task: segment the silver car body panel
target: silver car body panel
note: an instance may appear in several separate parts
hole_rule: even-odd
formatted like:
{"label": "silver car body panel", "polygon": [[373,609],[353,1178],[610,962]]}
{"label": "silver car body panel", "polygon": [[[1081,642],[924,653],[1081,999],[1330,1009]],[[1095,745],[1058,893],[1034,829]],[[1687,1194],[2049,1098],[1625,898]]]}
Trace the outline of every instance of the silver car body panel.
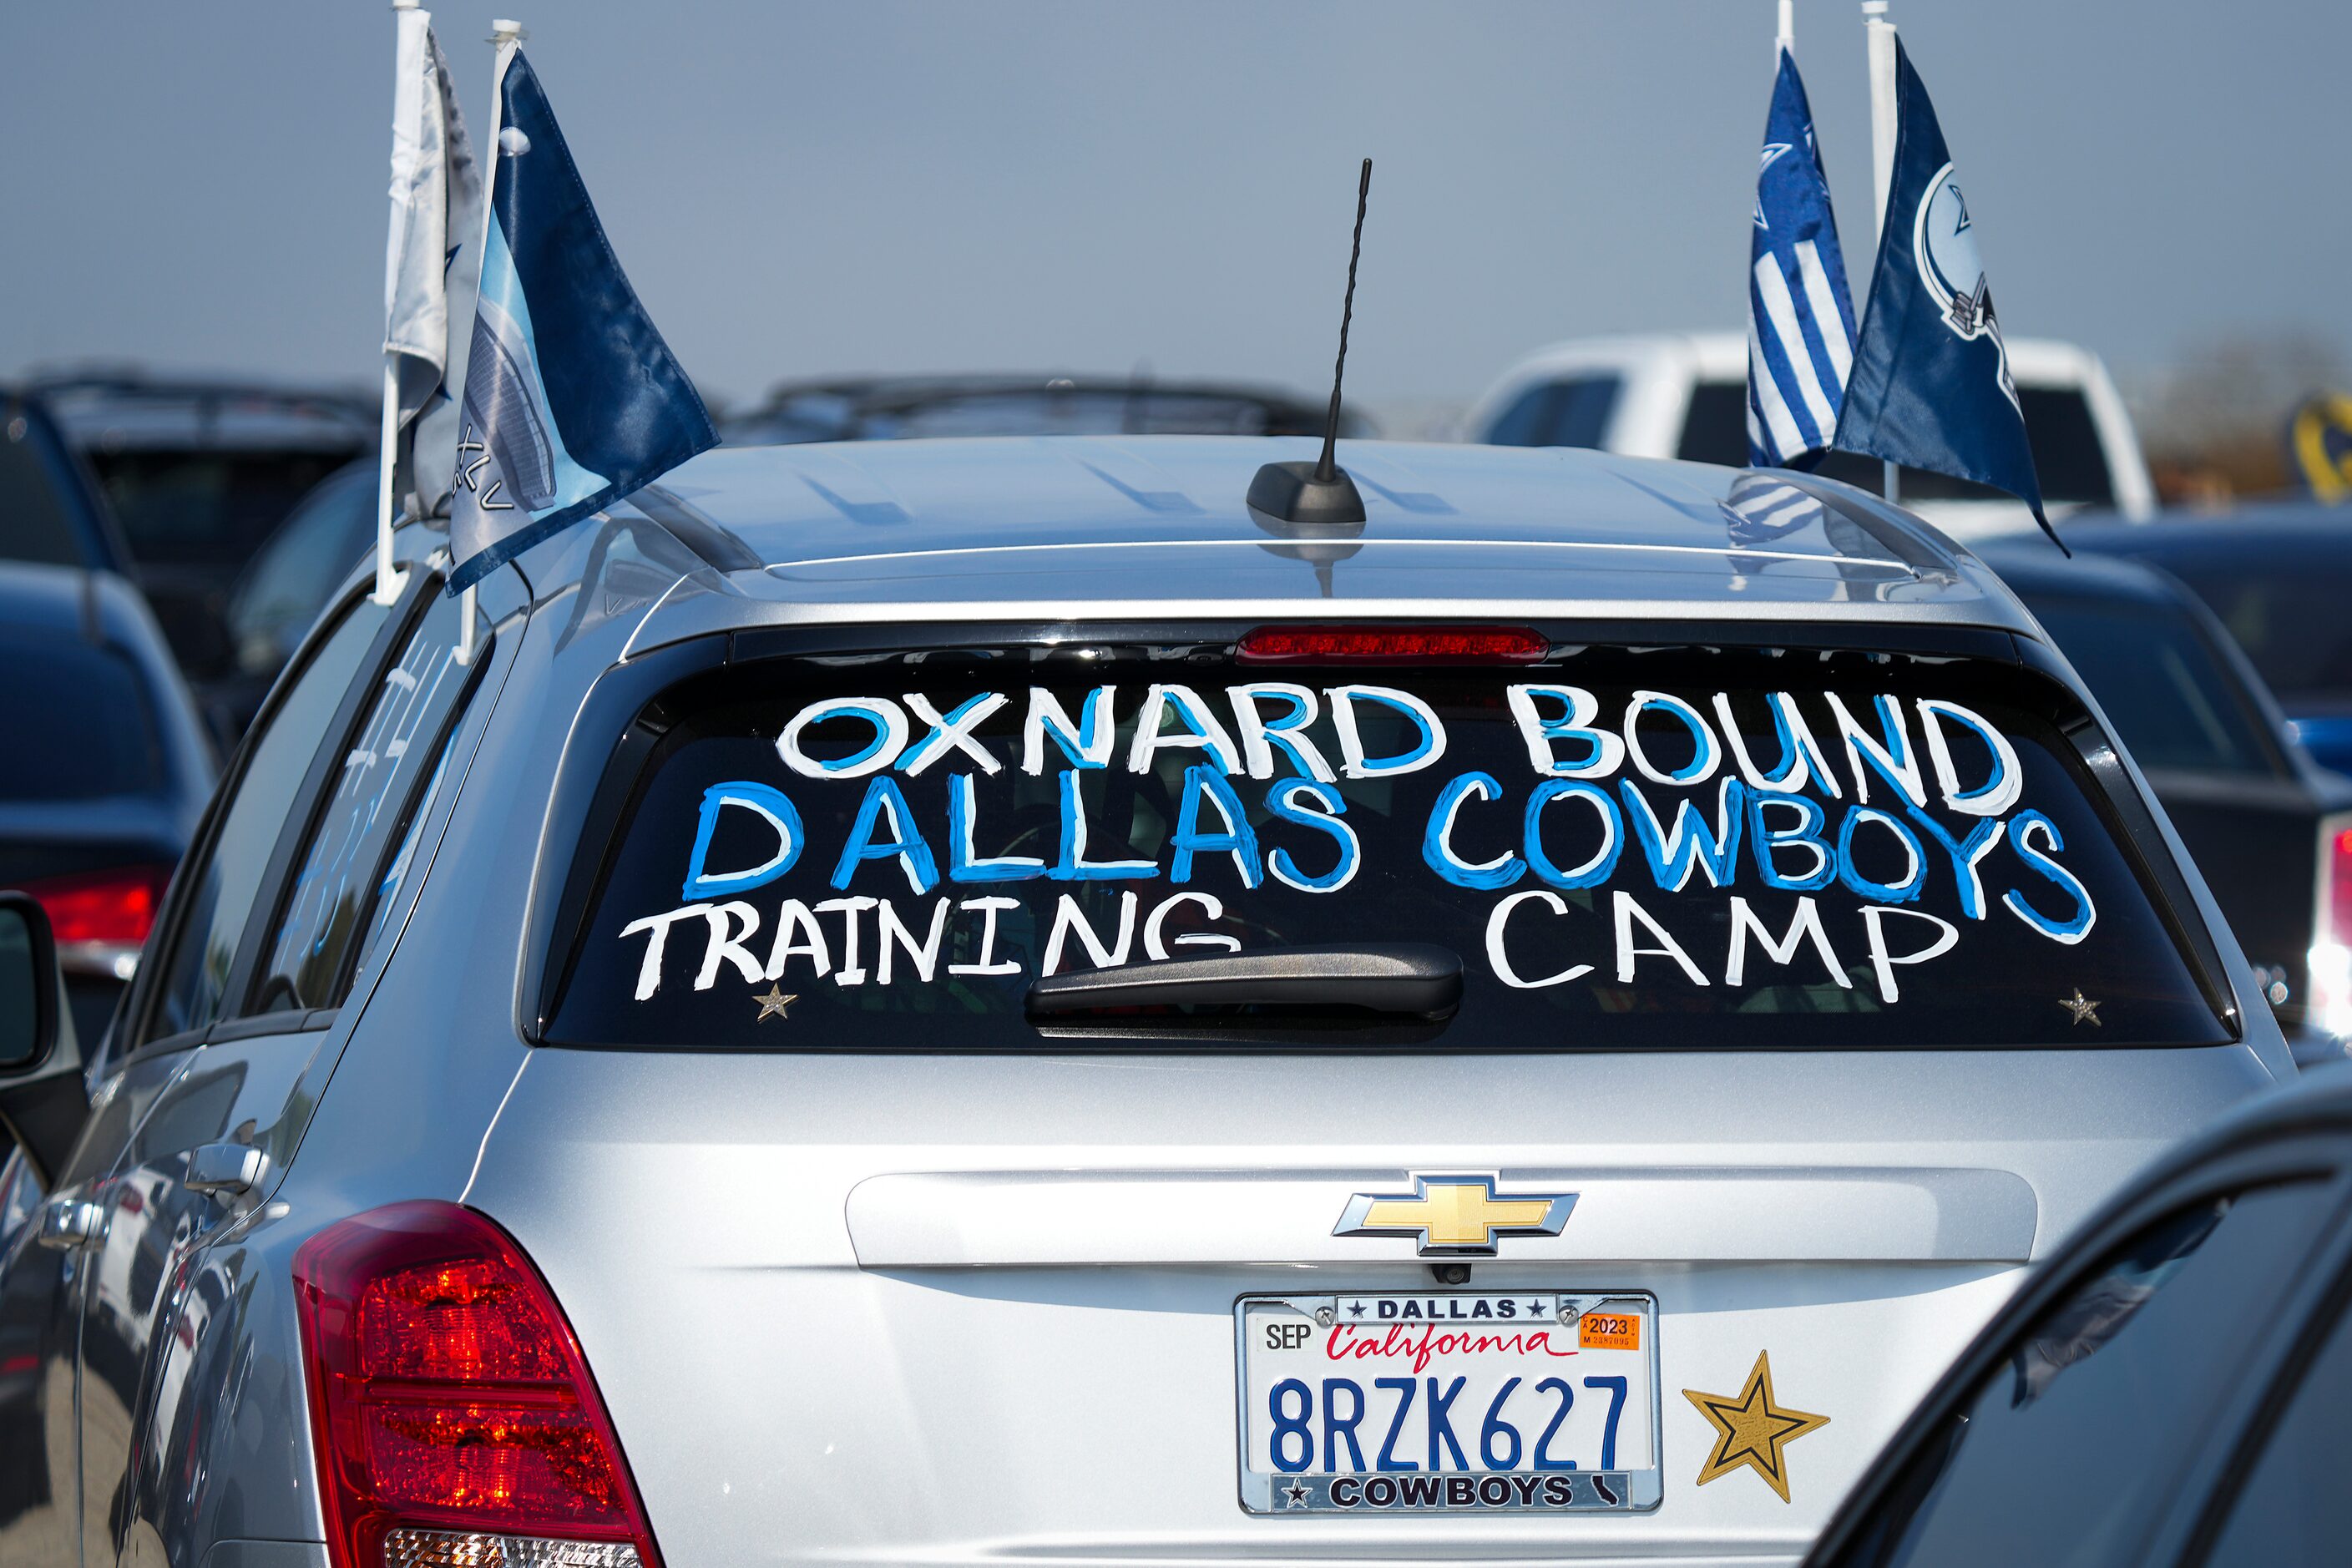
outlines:
{"label": "silver car body panel", "polygon": [[[208,1279],[196,1363],[142,1420],[170,1437],[169,1487],[137,1488],[111,1538],[176,1563],[317,1562],[250,1544],[321,1540],[289,1263],[304,1237],[355,1211],[420,1196],[471,1203],[513,1233],[546,1275],[581,1336],[671,1568],[738,1562],[1181,1563],[1302,1553],[1334,1560],[1793,1560],[1902,1413],[2037,1258],[2132,1172],[2221,1107],[2294,1071],[2241,956],[2192,871],[2188,880],[2228,966],[2246,1039],[2232,1047],[2028,1052],[1304,1055],[1145,1051],[982,1056],[647,1053],[531,1047],[522,1035],[534,887],[574,848],[550,826],[557,777],[612,744],[580,722],[589,689],[615,663],[698,635],[786,624],[1039,620],[1078,640],[1104,622],[1327,617],[1649,621],[1685,642],[1722,619],[1959,626],[2036,637],[2032,617],[1974,561],[1927,527],[1848,491],[1769,552],[1748,549],[1726,504],[1747,475],[1588,454],[1343,445],[1372,514],[1360,538],[1337,546],[1270,533],[1240,505],[1251,469],[1303,444],[1141,438],[718,450],[674,472],[660,504],[694,526],[660,525],[629,504],[525,554],[494,644],[501,666],[461,721],[462,775],[437,798],[389,940],[293,1079],[265,1184],[186,1247],[181,1277]],[[1233,1304],[1241,1294],[1430,1287],[1409,1239],[1329,1235],[1349,1194],[1415,1170],[1488,1170],[1581,1194],[1559,1237],[1514,1239],[1474,1269],[1478,1287],[1645,1289],[1659,1299],[1666,1500],[1654,1514],[1569,1519],[1253,1520],[1234,1504]],[[1783,1400],[1832,1418],[1792,1450],[1790,1503],[1744,1474],[1695,1486],[1709,1436],[1681,1389],[1733,1390],[1763,1349]]]}

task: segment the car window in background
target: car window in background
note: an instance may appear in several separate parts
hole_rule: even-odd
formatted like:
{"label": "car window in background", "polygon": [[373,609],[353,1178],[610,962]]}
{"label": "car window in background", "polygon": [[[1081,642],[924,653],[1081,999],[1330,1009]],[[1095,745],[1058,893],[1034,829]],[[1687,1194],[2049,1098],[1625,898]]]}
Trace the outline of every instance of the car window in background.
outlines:
{"label": "car window in background", "polygon": [[2095,420],[2084,393],[2076,389],[2022,386],[2017,391],[2040,487],[2047,504],[2077,503],[2097,507],[2112,506],[2115,500],[2111,476]]}
{"label": "car window in background", "polygon": [[2262,735],[2262,721],[2247,708],[2245,696],[2223,670],[2215,653],[2184,609],[2134,601],[2026,595],[2027,605],[2085,680],[2135,759],[2143,766],[2270,774],[2280,766]]}
{"label": "car window in background", "polygon": [[265,677],[277,670],[372,541],[376,511],[375,465],[366,462],[343,468],[310,492],[275,533],[236,588],[226,613],[232,649],[240,670]]}
{"label": "car window in background", "polygon": [[419,776],[436,762],[445,726],[465,689],[467,668],[455,661],[462,601],[435,592],[423,622],[400,658],[384,671],[378,692],[320,810],[265,954],[255,1010],[264,1012],[339,1005],[352,968],[344,963],[357,931],[374,929],[370,908],[394,872],[387,853],[411,820],[410,805]]}
{"label": "car window in background", "polygon": [[[2112,479],[2085,396],[2078,389],[2021,387],[2020,402],[2045,504],[2114,505]],[[1685,423],[1676,454],[1681,459],[1748,467],[1746,382],[1702,381],[1693,385]],[[1900,502],[1964,500],[2012,500],[2005,492],[1972,481],[1904,466],[1899,474]],[[1836,451],[1823,458],[1815,472],[1876,493],[1883,489],[1883,465],[1878,459]]]}
{"label": "car window in background", "polygon": [[166,763],[153,710],[133,665],[114,650],[0,624],[0,736],[5,736],[9,763],[0,769],[0,801],[76,801],[156,792],[166,784]]}
{"label": "car window in background", "polygon": [[159,969],[159,986],[141,1033],[141,1043],[207,1026],[218,1016],[236,949],[278,838],[313,758],[388,609],[363,596],[345,611],[257,736],[248,738],[249,758],[203,865],[191,885],[190,900]]}
{"label": "car window in background", "polygon": [[0,559],[58,565],[92,565],[66,497],[60,491],[58,468],[63,455],[50,449],[53,444],[44,426],[10,406],[0,405]]}
{"label": "car window in background", "polygon": [[1885,1496],[1840,1568],[1894,1568],[1908,1564],[2037,1563],[2097,1565],[2124,1563],[2155,1510],[2169,1503],[2175,1475],[2208,1438],[2200,1421],[2214,1402],[2234,1392],[2248,1358],[2261,1347],[2276,1291],[2309,1244],[2326,1210],[2326,1186],[2309,1181],[2263,1187],[2193,1206],[2154,1225],[2116,1253],[2015,1342],[2006,1359],[1931,1437]]}
{"label": "car window in background", "polygon": [[298,500],[347,460],[343,453],[110,450],[102,442],[88,453],[135,559],[142,565],[174,564],[242,565],[257,552]]}
{"label": "car window in background", "polygon": [[1494,424],[1486,439],[1491,445],[1534,447],[1557,447],[1596,448],[1601,447],[1622,381],[1615,374],[1564,378],[1528,389]]}
{"label": "car window in background", "polygon": [[2342,1563],[2352,1550],[2352,1487],[2346,1486],[2346,1412],[2352,1407],[2352,1315],[2339,1300],[2336,1316],[2315,1359],[2290,1377],[2292,1395],[2277,1423],[2262,1440],[2253,1467],[2230,1502],[2228,1515],[2204,1568],[2300,1568]]}
{"label": "car window in background", "polygon": [[[1369,940],[1440,942],[1462,956],[1465,994],[1446,1039],[1559,1047],[2070,1046],[2089,1037],[2056,999],[2075,985],[2098,1005],[2101,1043],[2205,1043],[2224,1037],[2190,970],[2102,819],[2083,760],[2003,666],[1880,664],[1833,655],[1801,669],[1758,655],[1589,648],[1543,672],[1366,671],[1186,666],[1182,686],[1045,670],[991,691],[923,665],[761,660],[663,704],[663,734],[611,847],[552,1034],[564,1044],[770,1048],[837,1041],[919,1049],[951,1034],[974,1049],[1034,1047],[1024,997],[1037,976],[1167,956]],[[761,1028],[753,997],[774,981],[799,996],[790,1033]],[[1896,784],[1837,738],[1850,729],[1906,776]],[[1955,772],[1939,785],[1922,759],[1937,745]]]}
{"label": "car window in background", "polygon": [[2347,618],[2346,606],[2352,604],[2352,575],[2322,553],[2289,571],[2275,564],[2234,568],[2227,560],[2156,552],[2147,555],[2189,584],[2236,639],[2275,694],[2290,699],[2308,694],[2338,694],[2352,687],[2352,619]]}

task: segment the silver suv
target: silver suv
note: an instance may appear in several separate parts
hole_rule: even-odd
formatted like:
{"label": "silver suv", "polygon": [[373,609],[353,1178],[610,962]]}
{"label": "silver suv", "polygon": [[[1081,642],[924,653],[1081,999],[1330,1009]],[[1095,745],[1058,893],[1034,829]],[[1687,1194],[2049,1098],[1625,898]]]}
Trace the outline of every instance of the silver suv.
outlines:
{"label": "silver suv", "polygon": [[1170,437],[722,448],[482,584],[483,634],[467,656],[438,534],[404,531],[406,595],[382,606],[355,577],[278,684],[171,890],[123,1013],[90,1063],[41,1020],[38,910],[0,910],[5,1110],[23,1220],[0,1269],[0,1552],[11,1565],[1055,1563],[1466,1558],[1793,1561],[1914,1402],[2040,1258],[2137,1167],[2221,1107],[2294,1070],[2243,961],[2137,772],[2035,623],[1975,560],[1914,519],[1835,483],[1578,451],[1348,445],[1367,521],[1291,524],[1244,504],[1255,469],[1308,443]]}

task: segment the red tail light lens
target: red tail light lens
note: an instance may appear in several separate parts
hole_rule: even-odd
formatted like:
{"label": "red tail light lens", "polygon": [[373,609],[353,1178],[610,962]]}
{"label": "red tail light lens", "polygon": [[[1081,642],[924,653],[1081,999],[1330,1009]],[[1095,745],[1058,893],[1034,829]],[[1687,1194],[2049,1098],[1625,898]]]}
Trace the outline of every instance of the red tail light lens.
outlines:
{"label": "red tail light lens", "polygon": [[618,1442],[573,1334],[544,1282],[513,1240],[481,1215],[449,1204],[415,1201],[369,1212],[320,1232],[299,1249],[293,1267],[310,1372],[314,1435],[336,1568],[545,1561],[584,1568],[658,1568],[659,1557]]}
{"label": "red tail light lens", "polygon": [[1237,649],[1240,662],[1250,664],[1350,663],[1400,665],[1526,663],[1541,660],[1549,652],[1549,641],[1532,628],[1470,626],[1278,626],[1255,628],[1244,636]]}
{"label": "red tail light lens", "polygon": [[171,866],[151,863],[25,882],[20,889],[40,902],[50,921],[61,964],[71,972],[102,973],[128,981],[135,971],[136,957],[152,926],[172,871]]}
{"label": "red tail light lens", "polygon": [[2313,944],[2308,955],[2309,973],[2307,1016],[2319,1027],[2339,1035],[2352,1035],[2352,819],[2336,816],[2322,821],[2319,873]]}

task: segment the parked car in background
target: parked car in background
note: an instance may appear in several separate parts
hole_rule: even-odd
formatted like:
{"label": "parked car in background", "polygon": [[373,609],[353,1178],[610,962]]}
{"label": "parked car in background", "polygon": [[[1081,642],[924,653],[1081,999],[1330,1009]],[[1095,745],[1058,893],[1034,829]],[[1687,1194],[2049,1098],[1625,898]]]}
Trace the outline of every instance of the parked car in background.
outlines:
{"label": "parked car in background", "polygon": [[2301,501],[2249,504],[2221,514],[2164,513],[2151,528],[2078,521],[2065,531],[2070,545],[2081,550],[2129,556],[2161,567],[2194,589],[2235,638],[2264,679],[2306,749],[2326,766],[2352,773],[2352,509]]}
{"label": "parked car in background", "polygon": [[185,674],[200,682],[222,674],[230,654],[223,617],[230,587],[297,500],[333,470],[377,447],[380,416],[373,401],[336,393],[122,372],[50,376],[36,384],[69,441],[90,465],[117,520],[142,586]]}
{"label": "parked car in background", "polygon": [[[1465,439],[1498,445],[1590,447],[1634,456],[1678,458],[1742,468],[1748,461],[1745,338],[1734,332],[1645,335],[1572,340],[1537,352],[1512,367],[1478,400],[1464,421]],[[2137,520],[2154,510],[2155,493],[2130,416],[2100,358],[2076,344],[2013,338],[2005,342],[2048,512],[2056,517],[2084,508],[2110,509]],[[1897,479],[1902,506],[1963,538],[2033,527],[2029,510],[2005,493],[1965,480],[1906,467]],[[1832,453],[1817,471],[1876,493],[1883,489],[1883,466],[1877,459]]]}
{"label": "parked car in background", "polygon": [[146,605],[125,578],[77,566],[0,562],[0,889],[20,889],[39,900],[54,928],[78,1033],[95,1044],[134,968],[172,875],[214,785],[215,761],[205,730]]}
{"label": "parked car in background", "polygon": [[[2077,677],[1993,574],[1920,522],[1842,485],[1579,452],[1343,442],[1362,519],[1285,523],[1277,481],[1312,474],[1316,442],[1136,437],[718,448],[631,502],[489,573],[468,662],[425,527],[394,534],[409,586],[387,607],[352,573],[269,697],[172,888],[79,1138],[53,1162],[40,1247],[0,1280],[0,1339],[28,1319],[45,1375],[0,1413],[0,1447],[36,1428],[80,1468],[0,1520],[8,1568],[284,1547],[283,1562],[624,1563],[1788,1559],[2033,1259],[2183,1133],[2295,1069],[2234,939]],[[40,1068],[0,1073],[0,1110],[38,1088]]]}
{"label": "parked car in background", "polygon": [[224,615],[228,647],[223,668],[195,685],[200,705],[225,744],[232,744],[247,730],[275,679],[352,569],[373,548],[376,521],[378,461],[372,456],[339,469],[304,496],[261,549],[230,592]]}
{"label": "parked car in background", "polygon": [[[721,437],[731,445],[764,445],[958,436],[1161,434],[1253,436],[1320,436],[1328,408],[1323,401],[1279,389],[1237,384],[1168,382],[1131,378],[971,374],[845,378],[781,384],[759,405],[720,420]],[[1351,409],[1343,411],[1342,435],[1370,435],[1369,425]]]}
{"label": "parked car in background", "polygon": [[2082,551],[2071,562],[2036,535],[2033,541],[1979,547],[1979,553],[2024,602],[2088,685],[2153,788],[2262,979],[2300,1065],[2342,1060],[2352,1025],[2352,1000],[2326,953],[2352,942],[2352,854],[2336,853],[2336,841],[2352,829],[2352,780],[2321,767],[2306,753],[2243,654],[2194,594],[2156,569]]}
{"label": "parked car in background", "polygon": [[2036,1269],[1925,1399],[1849,1495],[1805,1562],[1805,1568],[1926,1568],[1932,1564],[2002,1564],[2021,1568],[2336,1568],[2352,1550],[2352,1489],[2344,1484],[2345,1416],[2352,1394],[2352,1072],[2339,1066],[2250,1104],[2150,1169]]}
{"label": "parked car in background", "polygon": [[73,451],[40,397],[18,389],[0,388],[0,560],[84,568],[128,576],[132,570],[130,553],[89,470]]}

